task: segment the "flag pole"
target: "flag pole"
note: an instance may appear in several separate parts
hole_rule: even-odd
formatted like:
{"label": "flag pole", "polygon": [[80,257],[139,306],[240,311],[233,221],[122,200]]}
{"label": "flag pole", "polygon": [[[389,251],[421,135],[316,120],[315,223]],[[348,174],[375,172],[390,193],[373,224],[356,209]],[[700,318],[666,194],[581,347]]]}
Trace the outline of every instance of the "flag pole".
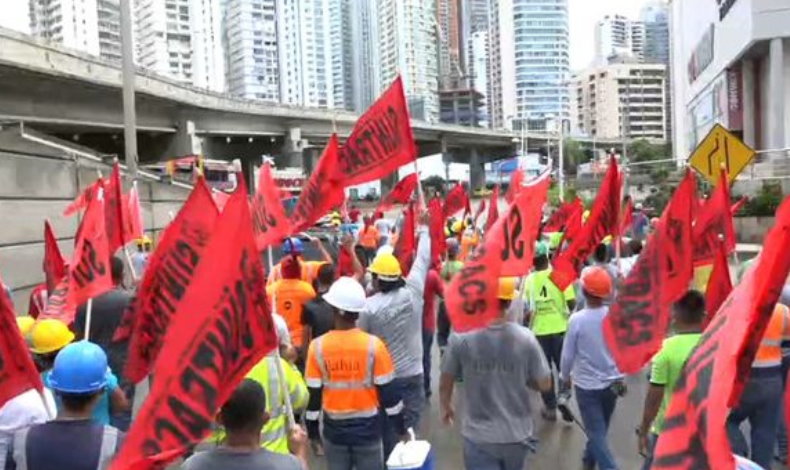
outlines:
{"label": "flag pole", "polygon": [[425,199],[421,182],[419,169],[418,166],[416,157],[413,163],[415,172],[417,176],[417,183],[418,195],[420,203],[422,210],[425,210],[427,206],[426,207]]}
{"label": "flag pole", "polygon": [[125,244],[123,250],[126,260],[129,266],[133,282],[135,282],[139,280],[138,274],[137,274],[132,261],[128,248]]}
{"label": "flag pole", "polygon": [[92,309],[93,299],[89,298],[87,303],[86,310],[86,317],[84,337],[85,341],[89,340],[92,314]]}
{"label": "flag pole", "polygon": [[57,417],[57,413],[51,409],[50,405],[47,400],[44,392],[43,389],[41,390],[37,390],[38,394],[41,399],[48,417],[51,420],[56,418]]}
{"label": "flag pole", "polygon": [[[288,430],[293,429],[296,425],[291,399],[285,377],[285,374],[279,348],[279,339],[274,351],[274,355],[276,363],[277,383],[284,400],[288,425]],[[267,250],[268,263],[270,273],[273,269],[273,258],[271,245]],[[272,315],[276,314],[277,303],[276,302],[276,290],[273,290],[272,295]]]}

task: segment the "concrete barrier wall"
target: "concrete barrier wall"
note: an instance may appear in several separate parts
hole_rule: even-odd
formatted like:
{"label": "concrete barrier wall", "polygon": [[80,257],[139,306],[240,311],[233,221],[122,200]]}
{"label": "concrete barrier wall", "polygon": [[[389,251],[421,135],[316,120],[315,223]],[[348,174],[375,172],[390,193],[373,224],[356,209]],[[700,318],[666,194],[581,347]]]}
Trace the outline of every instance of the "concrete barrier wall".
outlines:
{"label": "concrete barrier wall", "polygon": [[[94,159],[69,152],[68,148],[60,149],[25,139],[20,128],[10,128],[0,131],[0,276],[11,289],[18,314],[26,312],[30,290],[44,280],[42,269],[44,220],[50,220],[64,256],[70,257],[73,251],[74,237],[79,221],[77,216],[63,217],[61,212],[81,191],[95,180],[100,172],[107,177],[112,167]],[[188,189],[148,179],[138,179],[138,186],[146,231],[155,238],[170,220],[169,212],[176,213],[188,194]],[[124,176],[124,191],[130,189],[132,181]],[[60,142],[46,135],[47,141]]]}

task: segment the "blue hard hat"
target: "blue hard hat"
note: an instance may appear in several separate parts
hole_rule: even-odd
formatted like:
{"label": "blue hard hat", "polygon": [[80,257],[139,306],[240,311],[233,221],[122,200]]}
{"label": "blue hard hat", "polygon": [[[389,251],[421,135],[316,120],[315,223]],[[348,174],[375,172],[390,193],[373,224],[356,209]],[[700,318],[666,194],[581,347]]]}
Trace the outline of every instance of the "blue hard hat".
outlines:
{"label": "blue hard hat", "polygon": [[66,346],[56,356],[53,369],[49,376],[49,381],[51,388],[59,392],[76,394],[96,392],[104,388],[107,382],[106,375],[108,368],[107,355],[99,345],[83,340]]}
{"label": "blue hard hat", "polygon": [[[294,254],[300,254],[304,251],[303,247],[303,243],[300,238],[295,237],[291,237],[283,242],[282,249],[283,254],[287,255]],[[293,252],[291,251],[293,247]]]}

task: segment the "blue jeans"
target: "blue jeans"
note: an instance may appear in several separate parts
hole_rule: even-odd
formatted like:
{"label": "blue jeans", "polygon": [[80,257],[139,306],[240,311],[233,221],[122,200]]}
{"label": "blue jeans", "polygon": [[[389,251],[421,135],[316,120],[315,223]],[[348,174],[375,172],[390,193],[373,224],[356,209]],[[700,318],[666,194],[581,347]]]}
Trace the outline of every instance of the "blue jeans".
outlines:
{"label": "blue jeans", "polygon": [[552,365],[553,363],[559,374],[561,356],[563,347],[564,333],[560,333],[548,335],[537,336],[538,341],[543,351],[548,363],[549,369],[552,375],[551,386],[551,391],[541,393],[544,404],[548,409],[553,410],[557,409],[557,399],[555,391],[554,379],[554,375],[552,371]]}
{"label": "blue jeans", "polygon": [[527,457],[532,449],[525,443],[496,444],[476,443],[464,437],[463,442],[463,451],[465,467],[468,470],[523,470]]}
{"label": "blue jeans", "polygon": [[[735,453],[749,458],[756,463],[764,468],[771,468],[774,447],[776,442],[783,388],[780,369],[776,368],[775,372],[753,369],[737,407],[732,410],[727,420],[727,430],[731,445]],[[749,447],[740,428],[741,423],[748,419],[751,429],[750,441],[751,445],[751,455],[749,455]]]}
{"label": "blue jeans", "polygon": [[614,411],[617,399],[617,395],[609,388],[598,390],[587,390],[575,387],[577,402],[588,439],[583,458],[583,462],[588,465],[597,464],[598,470],[616,470],[618,467],[608,446],[607,435],[611,417]]}
{"label": "blue jeans", "polygon": [[324,447],[327,465],[328,470],[385,470],[384,457],[381,440],[368,444],[350,446],[344,445],[336,445],[325,439],[324,442]]}
{"label": "blue jeans", "polygon": [[432,331],[422,330],[423,350],[423,368],[424,386],[425,396],[428,397],[431,395],[431,353],[434,337],[434,332]]}
{"label": "blue jeans", "polygon": [[[424,402],[423,378],[422,373],[411,377],[397,378],[393,380],[394,387],[401,395],[403,402],[403,418],[405,429],[412,428],[416,431],[417,430]],[[383,441],[385,456],[389,456],[397,443],[399,436],[397,436],[394,427],[382,409],[381,412],[384,425]]]}

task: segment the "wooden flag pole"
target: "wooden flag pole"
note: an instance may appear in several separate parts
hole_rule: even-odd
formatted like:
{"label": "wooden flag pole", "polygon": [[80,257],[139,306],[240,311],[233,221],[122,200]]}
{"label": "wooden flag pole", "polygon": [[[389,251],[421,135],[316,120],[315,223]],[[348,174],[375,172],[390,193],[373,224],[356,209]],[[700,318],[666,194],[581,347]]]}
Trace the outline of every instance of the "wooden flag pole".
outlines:
{"label": "wooden flag pole", "polygon": [[87,303],[86,310],[86,316],[85,327],[84,338],[87,342],[90,338],[90,330],[92,315],[92,308],[93,300],[94,299],[90,298]]}

